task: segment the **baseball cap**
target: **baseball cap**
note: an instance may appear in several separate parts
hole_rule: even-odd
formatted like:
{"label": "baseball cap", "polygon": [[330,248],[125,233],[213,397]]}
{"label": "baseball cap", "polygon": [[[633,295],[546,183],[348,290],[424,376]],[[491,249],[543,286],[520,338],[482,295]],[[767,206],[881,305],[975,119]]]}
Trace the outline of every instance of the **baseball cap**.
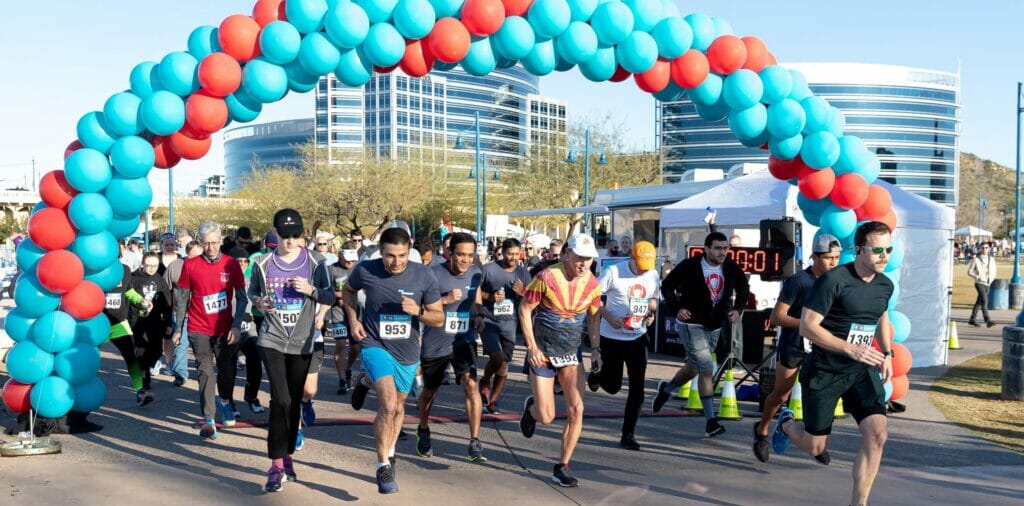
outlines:
{"label": "baseball cap", "polygon": [[228,252],[228,256],[237,259],[249,259],[249,254],[244,248],[237,246],[231,248]]}
{"label": "baseball cap", "polygon": [[273,225],[279,237],[296,237],[302,235],[304,228],[301,216],[298,211],[291,209],[283,209],[274,214]]}
{"label": "baseball cap", "polygon": [[278,236],[275,231],[271,228],[266,234],[263,242],[265,247],[271,248],[275,248],[278,246],[279,240]]}
{"label": "baseball cap", "polygon": [[841,243],[835,236],[828,234],[819,234],[814,237],[812,248],[812,253],[818,254],[823,253],[830,253],[833,247],[831,243],[835,243],[838,245],[838,249],[841,249]]}
{"label": "baseball cap", "polygon": [[245,226],[241,226],[236,232],[236,237],[248,240],[252,240],[252,233],[250,228]]}
{"label": "baseball cap", "polygon": [[590,235],[583,233],[577,233],[570,237],[568,243],[568,248],[572,250],[575,254],[582,257],[595,258],[599,256],[593,239]]}
{"label": "baseball cap", "polygon": [[345,261],[358,261],[358,250],[354,249],[342,249],[341,252],[341,258]]}
{"label": "baseball cap", "polygon": [[636,262],[638,268],[643,271],[651,270],[655,268],[656,262],[656,247],[651,243],[647,241],[638,241],[634,246],[632,250],[632,257]]}
{"label": "baseball cap", "polygon": [[161,235],[160,240],[161,243],[165,241],[172,240],[176,242],[177,241],[177,237],[172,233],[165,233]]}

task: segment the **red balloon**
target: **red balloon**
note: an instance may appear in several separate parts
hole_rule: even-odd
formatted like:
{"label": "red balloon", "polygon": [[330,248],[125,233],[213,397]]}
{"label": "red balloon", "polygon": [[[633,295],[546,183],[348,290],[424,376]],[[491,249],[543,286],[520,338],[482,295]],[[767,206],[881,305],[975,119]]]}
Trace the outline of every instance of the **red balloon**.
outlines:
{"label": "red balloon", "polygon": [[439,60],[446,63],[456,63],[460,61],[468,54],[471,40],[469,31],[458,19],[451,17],[438,19],[426,40],[429,50]]}
{"label": "red balloon", "polygon": [[170,147],[181,159],[196,160],[201,158],[206,155],[212,144],[212,138],[206,134],[197,134],[188,130],[187,127],[171,135],[168,139],[168,143]]}
{"label": "red balloon", "polygon": [[204,90],[200,90],[190,96],[186,101],[186,124],[195,132],[205,134],[214,133],[224,127],[228,119],[228,108],[226,102]]}
{"label": "red balloon", "polygon": [[64,158],[65,160],[75,151],[84,147],[79,140],[76,139],[70,143],[65,149]]}
{"label": "red balloon", "polygon": [[62,209],[66,208],[74,196],[80,193],[72,187],[67,180],[63,170],[54,170],[44,175],[41,179],[39,185],[39,192],[42,200],[50,207]]}
{"label": "red balloon", "polygon": [[808,167],[803,163],[799,155],[790,160],[782,160],[770,154],[768,166],[769,172],[778,179],[787,181],[799,175],[801,171]]}
{"label": "red balloon", "polygon": [[861,206],[868,199],[868,184],[862,176],[854,173],[848,173],[837,177],[831,194],[831,198],[834,204],[842,209],[851,210]]}
{"label": "red balloon", "polygon": [[497,32],[503,23],[505,18],[505,7],[500,0],[466,0],[461,9],[461,20],[470,33],[477,36],[488,36]]}
{"label": "red balloon", "polygon": [[907,376],[904,375],[891,378],[892,387],[892,393],[889,400],[896,401],[904,397],[909,390],[909,380]]}
{"label": "red balloon", "polygon": [[662,91],[668,86],[670,78],[670,65],[669,61],[660,57],[650,69],[642,73],[633,75],[637,85],[642,90],[649,93],[656,93]]}
{"label": "red balloon", "polygon": [[79,320],[84,320],[92,318],[101,313],[105,304],[105,295],[101,288],[91,281],[84,280],[70,291],[61,297],[61,309],[73,317]]}
{"label": "red balloon", "polygon": [[259,38],[261,27],[252,17],[237,14],[229,16],[223,20],[218,29],[218,41],[223,51],[240,62],[246,62],[260,55]]}
{"label": "red balloon", "polygon": [[775,56],[770,52],[768,52],[766,58],[766,66],[771,66],[778,65],[778,62]]}
{"label": "red balloon", "polygon": [[742,67],[747,57],[747,51],[746,46],[742,40],[733,35],[722,35],[713,41],[706,51],[707,57],[711,71],[723,75],[731,74]]}
{"label": "red balloon", "polygon": [[893,349],[894,355],[892,359],[893,371],[893,376],[904,376],[908,373],[912,366],[912,356],[909,350],[903,344],[897,343],[893,343]]}
{"label": "red balloon", "polygon": [[43,287],[52,292],[62,294],[69,292],[83,280],[84,272],[83,264],[77,255],[67,250],[52,250],[43,255],[37,264],[36,271],[38,280]]}
{"label": "red balloon", "polygon": [[798,186],[800,191],[804,196],[813,200],[818,200],[827,196],[830,194],[834,186],[836,178],[832,169],[828,168],[817,170],[809,168],[802,169],[798,177]]}
{"label": "red balloon", "polygon": [[172,148],[169,142],[169,136],[154,136],[150,141],[154,148],[155,156],[155,167],[163,169],[168,169],[176,165],[180,162],[181,158]]}
{"label": "red balloon", "polygon": [[868,196],[863,205],[855,209],[858,221],[877,221],[883,218],[891,210],[892,198],[888,191],[884,188],[876,184],[871,184],[868,190]]}
{"label": "red balloon", "polygon": [[746,48],[746,60],[742,67],[755,72],[759,72],[768,65],[768,51],[766,45],[759,38],[752,36],[746,36],[741,39]]}
{"label": "red balloon", "polygon": [[611,78],[609,78],[609,82],[621,82],[627,79],[630,75],[632,74],[621,67],[622,66],[618,66],[615,72]]}
{"label": "red balloon", "polygon": [[381,74],[386,74],[391,72],[395,69],[398,68],[399,64],[395,64],[387,67],[383,67],[374,65],[374,72]]}
{"label": "red balloon", "polygon": [[890,211],[883,217],[877,220],[888,225],[891,231],[895,231],[897,224],[897,218],[895,213],[891,208]]}
{"label": "red balloon", "polygon": [[426,44],[419,40],[407,40],[406,45],[405,52],[399,64],[403,72],[413,77],[421,77],[427,75],[433,67],[435,60],[434,56],[430,52]]}
{"label": "red balloon", "polygon": [[511,16],[525,16],[533,2],[533,0],[502,0],[504,7],[506,17]]}
{"label": "red balloon", "polygon": [[30,217],[28,223],[28,232],[31,239],[39,248],[50,251],[64,249],[74,241],[76,232],[65,211],[58,208],[49,207],[40,210]]}
{"label": "red balloon", "polygon": [[694,49],[690,49],[682,55],[671,62],[671,77],[676,84],[685,89],[691,89],[700,85],[708,77],[710,67],[708,59],[701,51]]}
{"label": "red balloon", "polygon": [[12,378],[5,383],[2,390],[2,399],[4,403],[11,411],[19,414],[28,412],[31,408],[30,395],[33,385],[19,382]]}
{"label": "red balloon", "polygon": [[198,80],[202,88],[214,97],[225,97],[235,92],[241,84],[242,72],[239,62],[226,53],[215,52],[208,55],[198,64]]}
{"label": "red balloon", "polygon": [[264,27],[271,22],[276,21],[286,21],[285,4],[285,0],[258,0],[254,6],[252,16],[260,27]]}

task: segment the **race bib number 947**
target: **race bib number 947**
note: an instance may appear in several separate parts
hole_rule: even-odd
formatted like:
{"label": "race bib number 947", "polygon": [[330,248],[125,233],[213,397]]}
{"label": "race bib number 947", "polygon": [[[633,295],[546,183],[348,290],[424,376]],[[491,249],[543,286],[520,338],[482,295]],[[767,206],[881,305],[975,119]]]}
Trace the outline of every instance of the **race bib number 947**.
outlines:
{"label": "race bib number 947", "polygon": [[877,325],[852,324],[847,337],[848,342],[855,345],[859,345],[870,346],[873,342],[877,327]]}

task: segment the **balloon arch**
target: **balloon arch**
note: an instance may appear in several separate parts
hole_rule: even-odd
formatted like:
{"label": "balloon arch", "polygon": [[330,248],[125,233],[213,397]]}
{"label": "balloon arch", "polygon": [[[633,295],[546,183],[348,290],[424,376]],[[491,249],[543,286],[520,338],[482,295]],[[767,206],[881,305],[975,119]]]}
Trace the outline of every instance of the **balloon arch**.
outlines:
{"label": "balloon arch", "polygon": [[[122,279],[117,242],[135,231],[153,196],[146,177],[152,168],[169,169],[184,159],[200,159],[211,147],[211,136],[231,122],[247,123],[257,118],[264,104],[280,100],[289,92],[308,92],[330,71],[346,86],[362,86],[374,74],[400,69],[414,78],[460,66],[469,74],[480,76],[518,64],[537,76],[577,68],[588,80],[619,82],[632,78],[639,89],[664,102],[688,96],[704,120],[724,120],[743,145],[770,150],[769,172],[800,187],[799,204],[807,220],[851,246],[856,225],[870,219],[897,225],[888,191],[875,183],[881,164],[858,137],[844,134],[845,118],[840,111],[812,93],[801,73],[778,66],[775,57],[758,37],[736,37],[726,21],[694,12],[683,18],[672,0],[258,0],[250,15],[231,15],[216,26],[200,26],[188,36],[187,50],[169,53],[159,62],[141,62],[129,72],[129,90],[112,94],[99,111],[88,112],[77,122],[77,139],[66,148],[64,169],[47,173],[39,183],[40,201],[29,218],[28,235],[15,254],[22,273],[16,285],[15,307],[6,317],[5,330],[16,343],[6,359],[11,378],[3,388],[3,400],[16,412],[31,408],[46,418],[99,409],[107,390],[98,376],[100,361],[98,346],[107,341],[111,326],[103,312],[106,293]],[[902,345],[897,346],[896,378],[885,386],[895,399],[906,392],[910,355]],[[905,341],[910,331],[909,319],[893,310],[899,285],[889,308],[897,342]],[[902,252],[896,250],[887,269],[897,284]],[[852,261],[852,248],[845,248],[842,261]]]}

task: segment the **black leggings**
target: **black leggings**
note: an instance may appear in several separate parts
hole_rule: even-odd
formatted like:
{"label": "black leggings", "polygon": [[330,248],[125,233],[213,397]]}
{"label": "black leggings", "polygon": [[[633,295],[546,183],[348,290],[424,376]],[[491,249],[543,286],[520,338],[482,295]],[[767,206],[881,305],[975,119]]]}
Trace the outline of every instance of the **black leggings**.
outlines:
{"label": "black leggings", "polygon": [[132,327],[134,346],[143,350],[142,355],[139,359],[139,364],[142,370],[143,380],[142,388],[147,390],[151,388],[151,374],[150,370],[160,358],[163,352],[163,339],[171,337],[166,334],[168,324],[157,317],[140,318]]}
{"label": "black leggings", "polygon": [[263,371],[262,358],[255,338],[248,338],[240,345],[240,352],[245,356],[246,380],[244,391],[244,395],[246,400],[256,399],[260,389],[263,375]]}
{"label": "black leggings", "polygon": [[269,409],[269,423],[267,439],[268,454],[270,459],[283,458],[295,452],[296,439],[300,424],[301,402],[303,391],[311,360],[311,355],[296,355],[284,354],[275,350],[260,347],[259,350],[264,360],[270,384],[271,399]]}
{"label": "black leggings", "polygon": [[978,311],[981,310],[986,323],[991,321],[988,311],[988,296],[990,287],[981,283],[974,283],[977,293],[977,297],[968,322],[975,323]]}
{"label": "black leggings", "polygon": [[622,433],[633,435],[645,397],[645,379],[647,363],[647,357],[646,338],[642,336],[632,341],[621,341],[607,338],[602,336],[600,340],[602,365],[599,376],[601,388],[612,395],[621,390],[624,364],[628,378],[628,393],[624,415]]}

